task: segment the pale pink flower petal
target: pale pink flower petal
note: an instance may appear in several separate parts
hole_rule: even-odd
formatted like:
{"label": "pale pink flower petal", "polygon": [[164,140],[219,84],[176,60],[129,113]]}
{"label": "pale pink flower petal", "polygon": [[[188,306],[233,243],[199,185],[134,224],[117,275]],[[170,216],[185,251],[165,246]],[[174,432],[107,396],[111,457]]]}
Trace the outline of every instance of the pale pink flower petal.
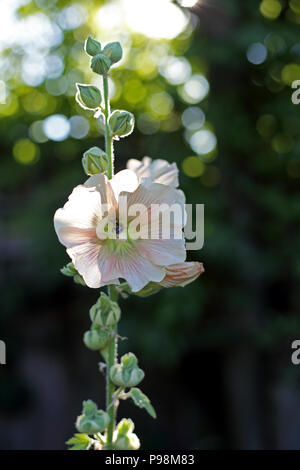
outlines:
{"label": "pale pink flower petal", "polygon": [[[145,207],[145,211],[139,215],[139,219],[142,233],[148,233],[148,238],[155,239],[161,239],[166,228],[172,239],[176,233],[175,238],[183,238],[182,228],[185,222],[185,211],[184,206],[185,198],[183,192],[172,187],[152,182],[150,179],[143,179],[137,190],[129,194],[121,193],[127,196],[127,203],[129,208],[136,204],[141,204]],[[171,223],[164,228],[161,214],[168,215],[170,209],[174,209],[174,218],[166,217],[163,219],[167,221],[170,219]]]}
{"label": "pale pink flower petal", "polygon": [[101,174],[96,174],[89,177],[88,179],[84,184],[84,186],[99,193],[101,197],[101,204],[105,204],[114,209],[116,209],[117,205],[117,201],[115,197],[114,192],[110,184],[108,179],[105,175]]}
{"label": "pale pink flower petal", "polygon": [[132,171],[128,169],[127,170],[123,170],[114,175],[112,179],[108,181],[113,190],[116,200],[118,200],[120,193],[125,191],[128,192],[132,192],[136,190],[139,184],[139,180],[136,174]]}
{"label": "pale pink flower petal", "polygon": [[171,240],[166,239],[162,240],[136,240],[135,245],[138,252],[144,256],[153,263],[159,265],[168,266],[176,263],[180,263],[184,261],[186,257],[186,252],[185,247],[184,240]]}
{"label": "pale pink flower petal", "polygon": [[166,267],[166,275],[164,279],[160,283],[161,286],[169,288],[170,287],[174,287],[179,286],[183,287],[192,282],[200,276],[204,271],[203,264],[199,262],[186,262],[178,264]]}
{"label": "pale pink flower petal", "polygon": [[93,288],[98,288],[102,285],[101,280],[101,274],[99,269],[99,265],[98,261],[100,249],[100,245],[96,243],[90,242],[81,244],[75,245],[67,249],[67,252],[71,259],[75,267],[79,273],[83,278],[88,287]]}
{"label": "pale pink flower petal", "polygon": [[142,161],[134,159],[130,159],[127,163],[127,168],[135,172],[139,178],[149,178],[153,181],[161,184],[168,185],[175,187],[178,187],[179,184],[178,179],[178,169],[176,163],[171,164],[165,160],[159,159],[152,161],[152,159],[148,157],[144,157]]}
{"label": "pale pink flower petal", "polygon": [[113,251],[113,253],[109,247],[104,246],[100,253],[99,264],[103,282],[109,284],[111,278],[118,277],[125,279],[130,286],[133,292],[138,291],[151,281],[160,282],[165,276],[165,269],[161,266],[157,266],[151,262],[140,253],[136,249],[133,245],[127,245],[126,247]]}
{"label": "pale pink flower petal", "polygon": [[[61,229],[67,227],[74,227],[84,229],[92,229],[96,227],[98,219],[101,215],[101,201],[100,194],[92,188],[87,188],[82,185],[75,187],[64,207],[57,210],[54,216],[54,226],[60,242],[66,246],[64,241],[60,234]],[[87,239],[89,238],[89,234],[87,231]]]}

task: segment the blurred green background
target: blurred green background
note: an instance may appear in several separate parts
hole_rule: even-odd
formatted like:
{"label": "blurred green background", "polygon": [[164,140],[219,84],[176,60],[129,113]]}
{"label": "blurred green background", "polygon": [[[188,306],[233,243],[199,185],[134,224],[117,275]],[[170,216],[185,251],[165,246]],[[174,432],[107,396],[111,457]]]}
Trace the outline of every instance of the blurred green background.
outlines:
{"label": "blurred green background", "polygon": [[146,374],[142,389],[150,396],[159,418],[155,421],[129,403],[121,403],[119,417],[133,417],[144,449],[300,449],[300,368],[291,364],[291,341],[300,338],[300,230],[300,108],[291,102],[293,80],[300,80],[300,0],[208,0],[172,2],[168,0],[91,0],[72,2],[65,0],[2,0],[0,7],[0,141],[1,155],[0,188],[0,264],[1,293],[0,338],[7,344],[7,365],[0,367],[0,449],[64,449],[64,442],[74,433],[74,420],[81,410],[81,400],[91,398],[104,407],[104,379],[97,371],[98,356],[84,347],[81,334],[89,327],[88,309],[96,300],[99,292],[73,284],[58,271],[69,259],[55,236],[52,218],[56,209],[63,205],[72,188],[85,180],[81,165],[81,154],[92,145],[104,146],[97,120],[74,102],[75,82],[99,84],[99,78],[92,75],[82,44],[89,33],[103,43],[119,39],[125,51],[121,66],[112,70],[110,79],[111,107],[130,110],[136,116],[135,133],[115,145],[117,170],[124,168],[128,158],[153,157],[176,161],[181,171],[181,185],[190,203],[205,203],[205,246],[200,252],[189,252],[189,259],[202,261],[207,272],[189,287],[166,290],[145,300],[132,297],[123,301],[120,334],[129,338],[121,344],[121,351],[135,351]]}

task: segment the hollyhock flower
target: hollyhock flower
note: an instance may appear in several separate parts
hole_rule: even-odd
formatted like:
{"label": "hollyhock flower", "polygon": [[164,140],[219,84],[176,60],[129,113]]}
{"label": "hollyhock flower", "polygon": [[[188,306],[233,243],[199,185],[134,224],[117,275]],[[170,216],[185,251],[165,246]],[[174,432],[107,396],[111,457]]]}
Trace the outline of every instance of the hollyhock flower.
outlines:
{"label": "hollyhock flower", "polygon": [[[119,172],[110,181],[103,174],[97,174],[90,177],[84,185],[77,186],[73,191],[64,207],[57,210],[54,217],[55,230],[61,243],[65,246],[70,257],[75,267],[89,287],[96,288],[109,284],[119,284],[119,278],[125,279],[134,293],[138,291],[150,282],[160,282],[165,278],[167,266],[184,262],[186,254],[182,231],[183,219],[175,218],[170,226],[171,232],[171,237],[165,239],[161,233],[160,213],[158,209],[152,210],[155,205],[164,205],[165,210],[174,204],[178,204],[183,209],[185,199],[182,192],[174,188],[174,167],[172,167],[173,175],[173,186],[154,182],[149,178],[138,178],[135,172],[128,169]],[[128,227],[124,226],[120,218],[120,202],[123,196],[127,198],[127,205]],[[151,238],[135,238],[130,228],[137,225],[136,220],[140,226],[140,234],[149,233],[151,222]],[[136,204],[142,205],[145,210],[136,217],[130,216],[130,207]],[[167,177],[168,171],[163,164],[164,171],[159,175]],[[152,233],[152,225],[154,221],[159,229]],[[180,238],[172,237],[177,232],[181,232]]]}

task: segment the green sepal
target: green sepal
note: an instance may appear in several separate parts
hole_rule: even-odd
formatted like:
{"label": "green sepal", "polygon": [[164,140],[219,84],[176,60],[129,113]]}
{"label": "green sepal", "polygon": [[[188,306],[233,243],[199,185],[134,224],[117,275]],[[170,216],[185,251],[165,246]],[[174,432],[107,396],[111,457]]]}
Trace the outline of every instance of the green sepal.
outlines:
{"label": "green sepal", "polygon": [[129,394],[136,406],[140,408],[145,408],[145,409],[155,420],[156,416],[156,412],[151,404],[150,399],[138,388],[132,388],[129,393]]}

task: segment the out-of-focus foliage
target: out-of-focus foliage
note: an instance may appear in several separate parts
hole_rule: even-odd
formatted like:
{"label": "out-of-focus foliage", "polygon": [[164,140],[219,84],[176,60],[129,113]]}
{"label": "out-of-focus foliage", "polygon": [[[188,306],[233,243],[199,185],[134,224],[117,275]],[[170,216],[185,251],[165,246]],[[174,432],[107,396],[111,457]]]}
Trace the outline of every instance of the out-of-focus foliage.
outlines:
{"label": "out-of-focus foliage", "polygon": [[[83,52],[84,39],[90,34],[102,43],[119,39],[125,51],[121,66],[111,72],[110,85],[112,107],[133,112],[138,126],[130,137],[116,144],[116,167],[122,170],[128,158],[147,156],[175,161],[182,170],[181,183],[189,202],[205,204],[205,249],[189,253],[189,259],[203,261],[207,272],[187,288],[168,289],[148,299],[130,298],[122,302],[121,334],[130,338],[120,350],[134,349],[146,374],[144,390],[151,395],[159,420],[146,422],[137,409],[135,419],[138,435],[143,435],[145,448],[225,448],[299,448],[299,402],[298,368],[290,364],[290,342],[300,336],[299,305],[300,251],[299,247],[300,108],[291,103],[291,82],[300,78],[300,48],[299,39],[300,5],[299,0],[227,1],[201,0],[189,10],[167,0],[76,1],[50,0],[20,1],[5,1],[0,19],[0,135],[1,157],[0,190],[2,222],[0,230],[1,290],[0,337],[8,343],[8,365],[0,371],[0,404],[5,430],[0,430],[1,448],[30,448],[62,447],[71,430],[72,418],[78,414],[77,404],[90,394],[100,407],[105,402],[94,374],[97,359],[82,345],[82,334],[88,326],[88,310],[98,294],[60,275],[59,269],[69,261],[63,247],[58,244],[51,221],[55,209],[63,204],[72,188],[85,180],[80,159],[89,146],[103,146],[99,123],[90,111],[83,111],[75,101],[75,82],[100,84],[90,72],[87,56]],[[284,418],[287,408],[294,425],[288,430]],[[9,19],[15,5],[15,19]]]}

